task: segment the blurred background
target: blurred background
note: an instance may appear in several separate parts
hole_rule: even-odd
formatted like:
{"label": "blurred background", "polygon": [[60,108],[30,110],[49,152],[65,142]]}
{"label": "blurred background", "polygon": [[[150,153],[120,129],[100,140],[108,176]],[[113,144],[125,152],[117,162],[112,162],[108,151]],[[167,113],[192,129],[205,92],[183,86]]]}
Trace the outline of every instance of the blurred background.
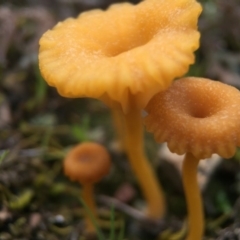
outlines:
{"label": "blurred background", "polygon": [[[96,188],[96,197],[103,222],[101,228],[108,237],[111,227],[110,217],[111,213],[110,206],[114,204],[115,228],[116,232],[123,233],[122,239],[134,240],[165,239],[181,239],[184,234],[180,231],[184,225],[186,214],[186,208],[179,169],[180,159],[168,152],[165,146],[157,145],[150,134],[146,134],[146,149],[166,193],[168,205],[168,213],[166,219],[153,224],[138,215],[144,207],[144,202],[134,177],[124,155],[119,152],[111,119],[109,109],[99,101],[90,99],[69,99],[61,97],[54,88],[49,87],[41,77],[38,67],[38,41],[43,33],[67,17],[76,17],[80,12],[95,8],[106,9],[110,4],[121,1],[105,0],[0,0],[0,7],[0,240],[17,239],[47,240],[64,239],[75,240],[87,238],[83,236],[84,228],[82,218],[84,210],[79,200],[80,186],[69,181],[64,175],[62,169],[62,160],[69,149],[77,143],[90,140],[99,142],[105,145],[111,153],[113,165],[110,173]],[[188,75],[212,78],[240,88],[240,0],[200,0],[204,10],[199,21],[199,29],[201,33],[201,46],[196,53],[196,63],[191,66]],[[240,151],[237,152],[233,159],[226,161],[215,157],[214,164],[207,164],[202,166],[199,177],[203,193],[207,223],[205,239],[215,239],[224,240],[240,239],[240,165]],[[135,4],[140,1],[130,1]]]}

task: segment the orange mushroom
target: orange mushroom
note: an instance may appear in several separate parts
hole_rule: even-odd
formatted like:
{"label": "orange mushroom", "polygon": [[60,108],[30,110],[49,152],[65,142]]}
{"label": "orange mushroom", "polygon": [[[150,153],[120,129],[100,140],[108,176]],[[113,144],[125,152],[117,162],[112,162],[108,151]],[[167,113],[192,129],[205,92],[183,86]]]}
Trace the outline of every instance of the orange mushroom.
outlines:
{"label": "orange mushroom", "polygon": [[143,136],[141,110],[156,93],[165,89],[169,86],[174,78],[182,75],[187,71],[190,64],[194,62],[194,51],[199,47],[199,33],[197,29],[197,21],[202,7],[194,0],[146,0],[136,5],[125,3],[111,5],[106,11],[98,10],[93,10],[79,15],[76,19],[70,18],[56,25],[53,29],[46,32],[40,40],[39,66],[42,74],[48,84],[55,87],[62,96],[75,98],[82,97],[88,97],[100,99],[113,109],[122,123],[117,125],[123,127],[122,141],[132,166],[136,174],[148,203],[148,216],[154,218],[162,217],[165,210],[164,198],[157,180],[143,150]]}
{"label": "orange mushroom", "polygon": [[[110,161],[110,157],[106,149],[102,145],[95,143],[87,142],[78,145],[71,150],[67,155],[64,161],[64,171],[67,176],[73,181],[78,181],[82,186],[82,198],[95,218],[97,218],[97,213],[94,198],[93,188],[95,183],[101,180],[104,176],[108,174],[111,165]],[[88,214],[86,212],[86,232],[88,233],[95,232],[95,228]]]}
{"label": "orange mushroom", "polygon": [[189,217],[189,230],[187,240],[201,240],[203,236],[204,226],[203,207],[196,177],[197,175],[197,167],[200,159],[209,158],[214,152],[225,158],[229,158],[233,156],[236,150],[236,146],[240,146],[240,92],[235,88],[219,82],[201,78],[183,78],[183,79],[175,81],[169,89],[154,96],[148,104],[146,108],[148,115],[145,120],[148,131],[153,132],[157,142],[167,142],[168,146],[171,151],[180,155],[186,153],[183,165],[183,180],[188,207]]}

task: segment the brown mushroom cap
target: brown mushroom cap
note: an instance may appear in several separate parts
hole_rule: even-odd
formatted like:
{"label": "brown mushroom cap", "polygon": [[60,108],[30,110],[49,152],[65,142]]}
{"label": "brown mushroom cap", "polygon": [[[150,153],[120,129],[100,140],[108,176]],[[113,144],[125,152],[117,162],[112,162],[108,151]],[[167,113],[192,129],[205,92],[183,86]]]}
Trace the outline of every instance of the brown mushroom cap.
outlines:
{"label": "brown mushroom cap", "polygon": [[71,150],[67,155],[64,161],[64,171],[67,176],[73,181],[77,181],[83,184],[92,184],[97,182],[101,180],[104,176],[108,174],[111,165],[110,161],[110,157],[106,149],[102,145],[95,143],[86,142],[78,145]]}
{"label": "brown mushroom cap", "polygon": [[210,157],[214,152],[227,159],[233,156],[236,150],[236,146],[240,146],[240,92],[234,87],[219,82],[201,78],[185,78],[175,81],[169,89],[154,96],[148,104],[146,108],[148,115],[145,120],[147,130],[154,133],[156,141],[161,142],[167,142],[168,146],[171,151],[179,154],[183,154],[187,152],[192,153],[196,158],[200,159]]}
{"label": "brown mushroom cap", "polygon": [[62,96],[75,98],[80,97],[87,97],[98,98],[108,103],[112,101],[119,103],[124,111],[128,112],[129,104],[142,109],[154,94],[167,88],[175,77],[181,76],[188,70],[189,64],[194,62],[194,51],[198,48],[200,35],[197,29],[197,21],[202,7],[194,0],[145,0],[135,6],[128,3],[114,4],[105,11],[99,10],[90,11],[82,14],[76,19],[70,18],[56,25],[53,29],[46,32],[40,40],[39,64],[42,75],[49,85],[56,87]]}

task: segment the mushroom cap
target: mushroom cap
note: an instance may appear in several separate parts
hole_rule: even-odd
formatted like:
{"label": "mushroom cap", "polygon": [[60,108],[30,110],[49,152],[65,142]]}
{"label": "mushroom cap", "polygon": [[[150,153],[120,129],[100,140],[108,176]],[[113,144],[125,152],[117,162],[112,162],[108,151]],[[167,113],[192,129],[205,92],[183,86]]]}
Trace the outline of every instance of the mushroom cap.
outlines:
{"label": "mushroom cap", "polygon": [[77,181],[83,184],[93,184],[101,180],[104,176],[108,174],[111,164],[109,155],[106,149],[102,145],[95,143],[87,142],[78,145],[72,149],[70,151],[65,158],[64,163],[64,171],[67,176],[73,181]]}
{"label": "mushroom cap", "polygon": [[199,46],[199,39],[200,35],[197,29],[197,21],[202,8],[195,0],[146,0],[136,5],[128,3],[113,4],[106,11],[94,10],[80,14],[76,19],[70,18],[57,24],[53,29],[46,32],[40,40],[39,64],[41,73],[48,84],[55,87],[62,96],[73,98],[88,97],[100,99],[108,104],[117,103],[126,113],[132,106],[142,108],[146,105],[150,98],[158,92],[167,88],[175,77],[179,77],[186,73],[190,64],[194,62],[194,52]]}
{"label": "mushroom cap", "polygon": [[173,152],[178,154],[191,153],[198,159],[202,159],[210,157],[214,152],[225,158],[229,158],[233,156],[236,150],[236,146],[240,146],[240,92],[235,88],[217,81],[213,81],[208,79],[190,77],[175,81],[169,89],[156,95],[151,99],[146,108],[148,115],[145,119],[145,124],[148,131],[153,132],[157,142],[167,142],[169,149]]}

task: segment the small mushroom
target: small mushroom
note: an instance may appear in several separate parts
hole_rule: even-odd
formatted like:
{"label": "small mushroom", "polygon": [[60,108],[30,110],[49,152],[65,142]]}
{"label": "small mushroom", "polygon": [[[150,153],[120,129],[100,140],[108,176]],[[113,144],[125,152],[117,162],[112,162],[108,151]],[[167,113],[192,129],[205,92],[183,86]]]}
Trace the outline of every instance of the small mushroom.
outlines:
{"label": "small mushroom", "polygon": [[169,89],[156,95],[148,104],[146,108],[148,115],[145,120],[147,130],[153,133],[157,142],[167,142],[168,146],[171,151],[180,155],[186,153],[183,165],[183,180],[188,207],[189,219],[189,230],[187,240],[201,240],[203,236],[204,228],[203,206],[197,181],[197,167],[200,159],[209,158],[214,152],[225,158],[231,158],[234,154],[236,150],[236,146],[240,146],[240,92],[234,87],[219,82],[201,78],[192,78],[184,78],[173,83]]}
{"label": "small mushroom", "polygon": [[100,99],[112,109],[120,123],[116,125],[123,129],[117,130],[122,137],[122,141],[132,166],[136,174],[148,203],[148,216],[152,218],[159,218],[163,216],[165,211],[164,197],[157,179],[144,153],[143,134],[141,111],[152,97],[158,92],[166,89],[175,77],[181,76],[186,73],[189,67],[194,61],[194,51],[198,48],[200,35],[197,29],[197,21],[202,7],[194,0],[174,0],[170,1],[164,0],[145,0],[136,5],[125,3],[111,5],[106,11],[94,10],[80,14],[76,19],[70,18],[56,25],[53,29],[46,32],[40,40],[39,66],[42,74],[48,84],[55,87],[62,96],[74,98],[87,97]]}
{"label": "small mushroom", "polygon": [[[64,161],[64,170],[65,174],[73,181],[78,181],[82,186],[82,193],[81,191],[83,201],[84,201],[93,215],[97,220],[97,212],[95,203],[94,198],[94,192],[93,188],[95,183],[100,181],[104,176],[108,174],[111,165],[109,153],[107,151],[102,145],[95,143],[87,142],[78,145],[71,150],[67,155]],[[90,218],[86,212],[86,232],[88,233],[95,232],[95,228]]]}

